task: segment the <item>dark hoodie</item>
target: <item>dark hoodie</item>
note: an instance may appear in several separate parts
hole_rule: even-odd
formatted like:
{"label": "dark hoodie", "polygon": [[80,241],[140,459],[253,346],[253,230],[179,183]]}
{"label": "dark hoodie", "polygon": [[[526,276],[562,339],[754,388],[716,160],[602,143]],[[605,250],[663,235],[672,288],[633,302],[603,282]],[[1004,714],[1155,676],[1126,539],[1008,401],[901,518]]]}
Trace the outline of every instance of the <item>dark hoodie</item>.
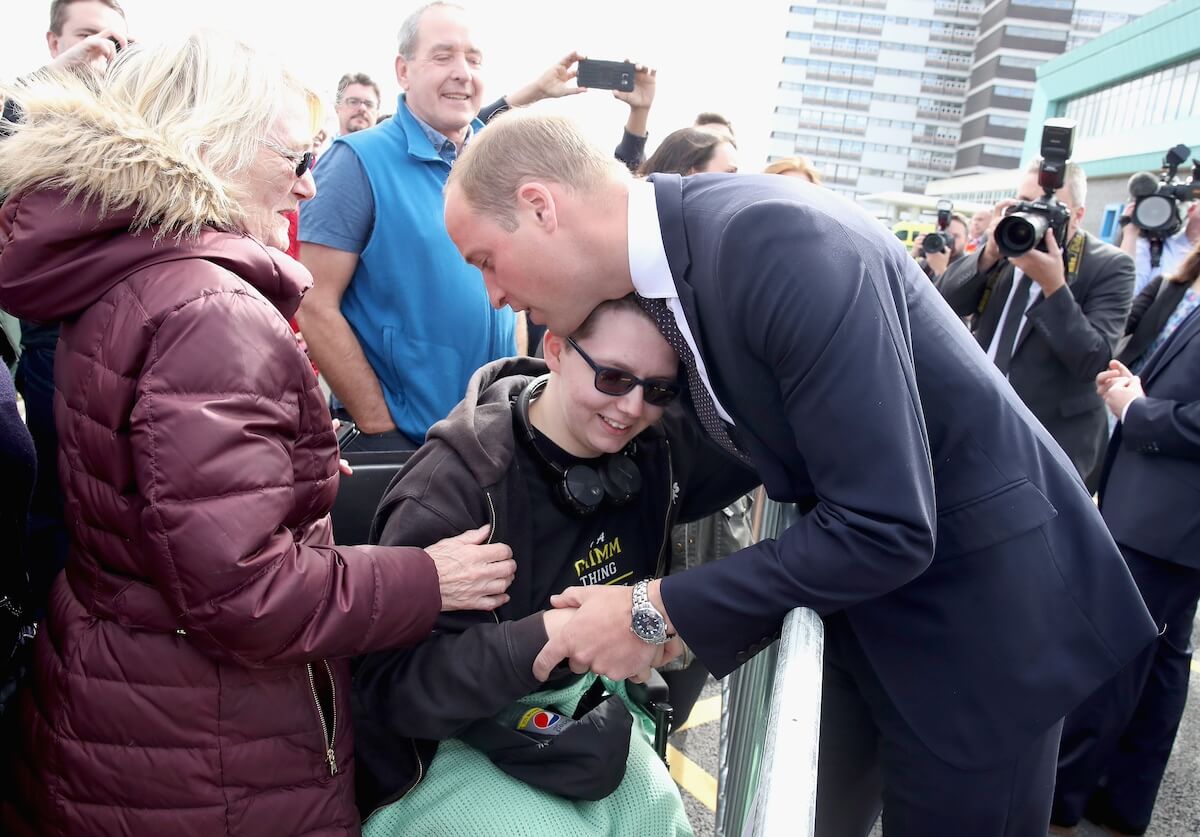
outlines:
{"label": "dark hoodie", "polygon": [[[514,357],[489,364],[472,376],[466,396],[447,417],[430,428],[426,441],[393,482],[382,501],[372,527],[372,540],[394,545],[431,542],[490,523],[492,540],[510,545],[517,567],[508,602],[493,613],[471,612],[439,615],[433,636],[414,649],[371,653],[356,663],[353,708],[358,744],[358,802],[364,816],[404,795],[419,782],[436,751],[436,741],[458,736],[472,722],[493,716],[525,694],[549,687],[533,678],[532,663],[547,640],[541,612],[550,607],[548,596],[534,589],[534,562],[567,559],[534,551],[529,479],[545,479],[544,473],[529,475],[519,465],[513,415],[515,399],[532,380],[548,371],[544,360]],[[638,437],[637,458],[643,474],[660,475],[661,484],[643,484],[637,501],[652,504],[653,519],[662,521],[655,540],[659,576],[666,572],[670,529],[677,520],[695,520],[723,507],[758,481],[712,443],[683,411],[673,408]]]}

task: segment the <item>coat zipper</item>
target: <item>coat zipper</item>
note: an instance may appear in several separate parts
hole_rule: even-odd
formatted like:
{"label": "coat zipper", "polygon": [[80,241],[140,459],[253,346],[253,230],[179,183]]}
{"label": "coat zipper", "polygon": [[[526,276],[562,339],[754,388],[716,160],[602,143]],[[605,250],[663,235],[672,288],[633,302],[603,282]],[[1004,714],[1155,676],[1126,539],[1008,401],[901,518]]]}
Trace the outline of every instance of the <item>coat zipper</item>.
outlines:
{"label": "coat zipper", "polygon": [[[489,492],[485,490],[484,492],[488,507],[490,519],[489,535],[486,544],[492,543],[496,533],[496,514],[494,504]],[[500,621],[494,609],[491,613],[496,624],[500,624]]]}
{"label": "coat zipper", "polygon": [[670,442],[664,437],[664,442],[667,453],[668,477],[668,501],[662,542],[660,548],[658,563],[656,567],[655,578],[663,577],[666,567],[666,557],[669,551],[671,526],[676,499],[675,484]]}
{"label": "coat zipper", "polygon": [[322,661],[327,673],[330,685],[330,699],[332,719],[332,726],[326,721],[325,714],[321,706],[315,682],[315,675],[312,663],[307,664],[308,677],[322,731],[325,748],[325,759],[328,764],[331,777],[338,773],[335,750],[336,723],[337,719],[336,711],[336,685],[332,671],[328,661]]}

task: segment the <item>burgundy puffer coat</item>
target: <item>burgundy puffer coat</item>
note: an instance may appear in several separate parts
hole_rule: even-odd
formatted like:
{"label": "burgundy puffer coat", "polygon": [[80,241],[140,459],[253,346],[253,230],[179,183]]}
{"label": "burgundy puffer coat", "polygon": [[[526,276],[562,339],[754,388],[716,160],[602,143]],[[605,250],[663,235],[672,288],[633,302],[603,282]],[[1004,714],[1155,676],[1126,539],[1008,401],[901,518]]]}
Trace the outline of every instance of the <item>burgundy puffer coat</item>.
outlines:
{"label": "burgundy puffer coat", "polygon": [[9,200],[0,211],[0,306],[23,318],[64,323],[57,351],[55,412],[72,549],[67,568],[53,588],[47,619],[37,639],[35,670],[21,702],[22,745],[0,828],[6,834],[166,836],[357,834],[346,656],[415,642],[427,635],[440,604],[436,567],[422,549],[332,546],[327,515],[338,485],[336,441],[316,377],[287,324],[311,278],[297,262],[249,237],[207,229],[196,239],[131,235],[129,210],[99,220],[95,211],[52,191],[35,191]]}

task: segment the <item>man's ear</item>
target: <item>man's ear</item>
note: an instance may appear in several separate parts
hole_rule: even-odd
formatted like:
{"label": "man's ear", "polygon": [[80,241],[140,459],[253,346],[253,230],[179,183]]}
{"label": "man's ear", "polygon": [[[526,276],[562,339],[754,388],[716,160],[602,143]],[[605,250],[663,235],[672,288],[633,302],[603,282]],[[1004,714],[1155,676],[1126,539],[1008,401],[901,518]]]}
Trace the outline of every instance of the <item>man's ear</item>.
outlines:
{"label": "man's ear", "polygon": [[566,343],[565,339],[557,336],[547,329],[543,336],[543,356],[549,368],[552,372],[558,373],[561,369],[562,355],[565,349]]}
{"label": "man's ear", "polygon": [[59,54],[59,36],[51,31],[47,31],[46,36],[46,40],[50,55],[52,59],[57,58]]}
{"label": "man's ear", "polygon": [[397,55],[395,62],[395,72],[396,78],[401,88],[407,93],[409,85],[408,78],[408,65],[406,59],[401,55]]}
{"label": "man's ear", "polygon": [[519,214],[532,220],[535,226],[539,227],[546,232],[554,232],[558,225],[556,201],[553,194],[545,184],[537,182],[528,182],[519,187],[517,193],[517,202]]}

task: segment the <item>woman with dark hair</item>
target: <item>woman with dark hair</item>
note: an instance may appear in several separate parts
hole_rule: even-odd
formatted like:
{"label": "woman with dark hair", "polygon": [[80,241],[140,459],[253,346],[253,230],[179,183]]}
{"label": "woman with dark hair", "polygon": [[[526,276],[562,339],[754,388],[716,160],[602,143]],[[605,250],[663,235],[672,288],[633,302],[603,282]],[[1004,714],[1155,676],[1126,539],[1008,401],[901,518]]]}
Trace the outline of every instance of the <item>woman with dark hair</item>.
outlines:
{"label": "woman with dark hair", "polygon": [[721,136],[698,128],[689,127],[674,131],[663,139],[656,150],[639,168],[637,174],[641,176],[664,172],[686,175],[714,172],[736,173],[738,169],[737,150],[733,143]]}
{"label": "woman with dark hair", "polygon": [[1200,504],[1200,313],[1200,245],[1196,246],[1173,276],[1153,282],[1135,300],[1126,336],[1108,370],[1097,376],[1097,389],[1117,421],[1104,463],[1099,492],[1100,510],[1158,627],[1161,635],[1138,658],[1067,717],[1062,736],[1052,816],[1053,833],[1069,833],[1083,815],[1115,834],[1140,835],[1146,832],[1187,699],[1192,657],[1191,636],[1200,593],[1200,532],[1195,511]]}

